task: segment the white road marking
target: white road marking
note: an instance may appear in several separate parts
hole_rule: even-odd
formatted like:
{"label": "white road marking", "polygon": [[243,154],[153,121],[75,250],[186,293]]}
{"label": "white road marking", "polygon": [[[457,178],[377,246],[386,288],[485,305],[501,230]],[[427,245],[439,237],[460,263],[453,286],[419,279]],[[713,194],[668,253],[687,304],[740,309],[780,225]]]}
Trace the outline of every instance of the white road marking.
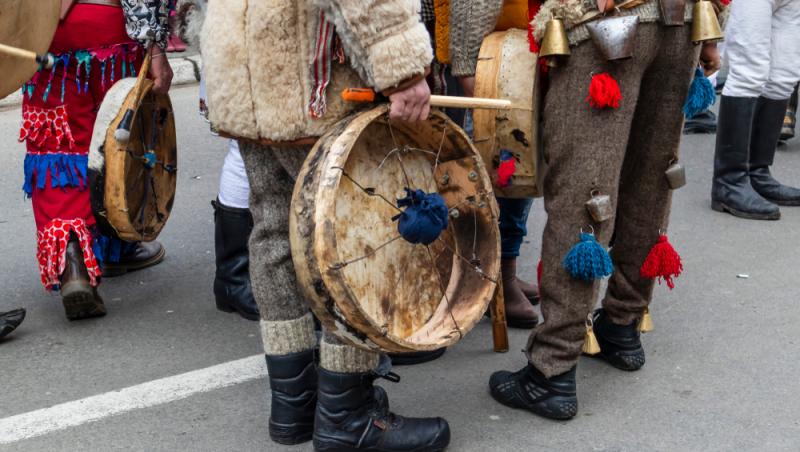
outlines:
{"label": "white road marking", "polygon": [[245,358],[185,373],[148,382],[118,390],[33,411],[0,419],[0,444],[8,444],[77,426],[134,410],[151,407],[179,400],[194,395],[239,384],[267,376],[267,371],[263,354]]}

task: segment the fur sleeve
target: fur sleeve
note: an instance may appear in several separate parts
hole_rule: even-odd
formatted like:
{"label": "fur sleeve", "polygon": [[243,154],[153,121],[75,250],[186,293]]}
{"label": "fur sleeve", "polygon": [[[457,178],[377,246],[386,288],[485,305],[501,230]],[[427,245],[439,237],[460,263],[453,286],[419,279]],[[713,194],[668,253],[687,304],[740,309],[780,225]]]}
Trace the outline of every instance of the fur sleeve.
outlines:
{"label": "fur sleeve", "polygon": [[425,72],[433,58],[428,32],[420,21],[419,10],[420,4],[419,0],[316,0],[317,5],[324,11],[333,22],[351,63],[363,79],[379,92],[397,86],[402,82]]}
{"label": "fur sleeve", "polygon": [[474,76],[480,49],[483,40],[494,28],[503,6],[503,0],[451,0],[450,11],[450,55],[452,72],[453,76]]}

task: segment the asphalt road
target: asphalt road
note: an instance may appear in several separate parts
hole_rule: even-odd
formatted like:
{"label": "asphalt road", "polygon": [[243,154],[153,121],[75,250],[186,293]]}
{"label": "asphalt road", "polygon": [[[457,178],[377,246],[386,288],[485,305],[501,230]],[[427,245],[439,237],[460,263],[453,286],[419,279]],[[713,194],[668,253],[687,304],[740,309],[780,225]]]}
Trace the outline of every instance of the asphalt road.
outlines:
{"label": "asphalt road", "polygon": [[[582,358],[578,370],[580,412],[571,422],[551,422],[495,404],[487,393],[489,374],[500,368],[516,369],[522,366],[525,331],[511,330],[512,353],[492,354],[490,325],[485,321],[437,362],[398,370],[404,379],[398,384],[386,384],[393,409],[402,414],[441,415],[451,421],[453,451],[570,450],[657,451],[800,450],[800,344],[800,291],[798,287],[800,208],[784,208],[781,222],[748,222],[710,211],[709,204],[713,136],[689,136],[683,142],[683,162],[688,171],[688,185],[676,193],[669,237],[684,258],[685,270],[673,292],[658,286],[652,310],[657,330],[644,338],[648,361],[642,372],[624,373],[592,359]],[[211,288],[213,273],[213,217],[209,201],[215,197],[220,166],[226,150],[225,141],[211,136],[196,112],[197,87],[183,87],[172,92],[178,118],[179,170],[178,194],[172,216],[161,238],[167,250],[167,260],[158,267],[104,282],[102,289],[110,313],[105,318],[74,323],[65,320],[59,298],[42,292],[35,257],[35,234],[30,204],[21,191],[24,146],[15,141],[19,120],[16,109],[0,113],[0,287],[4,288],[0,311],[24,305],[29,317],[18,331],[0,345],[0,450],[18,451],[87,450],[310,451],[310,445],[284,449],[269,442],[267,432],[268,383],[261,378],[118,414],[16,442],[3,441],[2,423],[15,416],[259,354],[261,346],[256,323],[215,311]],[[529,221],[530,236],[524,247],[522,275],[532,279],[545,216],[538,201]],[[778,154],[774,171],[783,181],[800,184],[800,139]]]}

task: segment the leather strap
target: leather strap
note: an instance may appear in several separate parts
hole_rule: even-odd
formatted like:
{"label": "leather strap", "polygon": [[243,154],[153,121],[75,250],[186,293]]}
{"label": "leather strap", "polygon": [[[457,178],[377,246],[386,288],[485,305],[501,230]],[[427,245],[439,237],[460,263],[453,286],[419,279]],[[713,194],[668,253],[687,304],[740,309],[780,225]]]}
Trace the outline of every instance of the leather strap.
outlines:
{"label": "leather strap", "polygon": [[76,0],[75,3],[80,4],[90,4],[110,6],[117,7],[121,7],[121,4],[120,0]]}

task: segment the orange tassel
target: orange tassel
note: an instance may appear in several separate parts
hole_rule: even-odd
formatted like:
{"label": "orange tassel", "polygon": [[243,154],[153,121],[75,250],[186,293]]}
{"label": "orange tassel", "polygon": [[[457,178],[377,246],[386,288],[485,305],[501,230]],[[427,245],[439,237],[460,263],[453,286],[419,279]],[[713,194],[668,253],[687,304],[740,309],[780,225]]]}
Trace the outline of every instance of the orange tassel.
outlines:
{"label": "orange tassel", "polygon": [[601,109],[606,108],[618,108],[622,99],[620,88],[617,81],[608,73],[601,73],[593,76],[590,84],[588,97],[586,99],[593,108]]}
{"label": "orange tassel", "polygon": [[683,269],[681,258],[669,242],[667,236],[662,234],[647,256],[640,270],[641,277],[649,279],[659,278],[659,282],[663,279],[667,284],[670,289],[674,289],[673,277],[679,277]]}
{"label": "orange tassel", "polygon": [[450,8],[449,0],[434,0],[435,28],[435,55],[440,64],[450,64],[449,48],[450,40],[450,28],[449,24]]}

